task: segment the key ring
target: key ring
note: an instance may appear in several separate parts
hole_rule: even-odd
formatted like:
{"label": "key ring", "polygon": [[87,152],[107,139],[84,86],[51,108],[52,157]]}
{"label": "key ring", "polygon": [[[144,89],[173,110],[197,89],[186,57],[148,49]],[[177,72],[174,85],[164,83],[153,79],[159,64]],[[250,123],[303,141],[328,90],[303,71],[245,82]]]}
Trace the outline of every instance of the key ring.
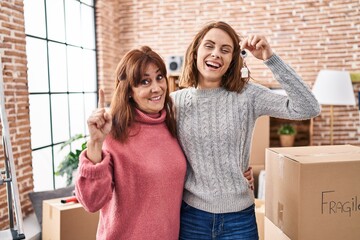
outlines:
{"label": "key ring", "polygon": [[241,50],[240,55],[244,60],[247,56],[247,52],[245,50]]}
{"label": "key ring", "polygon": [[248,78],[249,76],[249,71],[246,65],[245,58],[247,57],[247,53],[244,49],[240,51],[240,55],[243,60],[243,67],[241,69],[241,78]]}

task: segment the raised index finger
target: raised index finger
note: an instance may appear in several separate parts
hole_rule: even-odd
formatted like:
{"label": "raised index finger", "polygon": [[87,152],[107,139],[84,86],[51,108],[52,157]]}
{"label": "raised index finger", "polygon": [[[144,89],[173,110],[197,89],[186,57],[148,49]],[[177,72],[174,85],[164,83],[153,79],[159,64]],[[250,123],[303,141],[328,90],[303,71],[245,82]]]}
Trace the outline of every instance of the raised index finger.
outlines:
{"label": "raised index finger", "polygon": [[98,108],[103,108],[105,107],[104,98],[104,91],[101,89],[99,89],[99,93],[98,104]]}

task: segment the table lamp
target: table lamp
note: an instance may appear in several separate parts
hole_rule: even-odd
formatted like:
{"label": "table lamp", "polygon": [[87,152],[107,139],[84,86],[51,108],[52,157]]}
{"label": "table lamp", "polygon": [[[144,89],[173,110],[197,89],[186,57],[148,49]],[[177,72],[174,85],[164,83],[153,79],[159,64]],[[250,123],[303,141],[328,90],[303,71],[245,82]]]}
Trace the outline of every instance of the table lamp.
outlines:
{"label": "table lamp", "polygon": [[318,101],[322,105],[330,105],[330,144],[333,145],[333,105],[355,105],[355,99],[354,92],[351,80],[350,75],[347,71],[329,70],[321,70],[318,75],[314,85],[312,91]]}

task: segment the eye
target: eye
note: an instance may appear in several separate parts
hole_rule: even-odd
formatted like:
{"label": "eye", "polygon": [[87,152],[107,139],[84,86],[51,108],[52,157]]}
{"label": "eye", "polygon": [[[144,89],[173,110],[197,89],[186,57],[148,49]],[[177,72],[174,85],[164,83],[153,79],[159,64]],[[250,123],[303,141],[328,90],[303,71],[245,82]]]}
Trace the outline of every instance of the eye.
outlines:
{"label": "eye", "polygon": [[221,50],[223,51],[222,52],[227,54],[228,53],[232,52],[228,49],[226,48],[225,48]]}
{"label": "eye", "polygon": [[204,45],[206,49],[207,48],[209,49],[213,48],[213,45],[208,43]]}
{"label": "eye", "polygon": [[157,80],[161,80],[165,77],[161,74],[160,74],[159,75],[158,74],[156,78]]}
{"label": "eye", "polygon": [[141,86],[142,85],[146,85],[145,86],[150,84],[150,80],[146,79],[144,79],[140,81]]}

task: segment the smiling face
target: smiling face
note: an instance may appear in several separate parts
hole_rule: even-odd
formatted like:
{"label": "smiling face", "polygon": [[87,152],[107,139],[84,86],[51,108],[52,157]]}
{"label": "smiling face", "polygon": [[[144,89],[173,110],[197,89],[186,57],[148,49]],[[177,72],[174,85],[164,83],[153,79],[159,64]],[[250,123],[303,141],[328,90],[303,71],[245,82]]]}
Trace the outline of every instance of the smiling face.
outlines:
{"label": "smiling face", "polygon": [[158,66],[150,62],[146,67],[145,71],[139,83],[136,87],[132,87],[132,92],[131,96],[136,104],[138,109],[146,113],[159,113],[164,107],[165,98],[167,89],[167,84],[165,76],[163,76]]}
{"label": "smiling face", "polygon": [[232,60],[232,57],[234,49],[233,42],[229,35],[224,31],[217,28],[213,28],[209,30],[202,40],[197,51],[197,57],[196,61],[199,74],[198,78],[199,80],[199,87],[204,88],[219,87],[221,83],[222,76],[226,73]]}

